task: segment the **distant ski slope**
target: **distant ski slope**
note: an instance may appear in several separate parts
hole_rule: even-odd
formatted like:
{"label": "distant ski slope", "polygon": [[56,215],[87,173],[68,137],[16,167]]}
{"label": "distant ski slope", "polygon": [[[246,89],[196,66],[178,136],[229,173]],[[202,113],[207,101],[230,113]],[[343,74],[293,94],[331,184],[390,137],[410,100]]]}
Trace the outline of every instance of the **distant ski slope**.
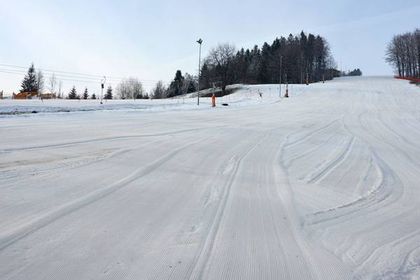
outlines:
{"label": "distant ski slope", "polygon": [[[275,85],[246,86],[232,95],[217,99],[232,106],[210,108],[210,99],[203,99],[199,111],[195,107],[195,99],[188,99],[165,107],[166,101],[148,101],[154,112],[123,105],[112,111],[77,112],[77,104],[74,112],[0,117],[0,279],[365,279],[420,279],[420,88],[391,78],[346,78],[308,86],[290,85],[290,99],[279,98],[279,88]],[[0,109],[14,105],[8,100]],[[48,105],[36,104],[41,112]]]}

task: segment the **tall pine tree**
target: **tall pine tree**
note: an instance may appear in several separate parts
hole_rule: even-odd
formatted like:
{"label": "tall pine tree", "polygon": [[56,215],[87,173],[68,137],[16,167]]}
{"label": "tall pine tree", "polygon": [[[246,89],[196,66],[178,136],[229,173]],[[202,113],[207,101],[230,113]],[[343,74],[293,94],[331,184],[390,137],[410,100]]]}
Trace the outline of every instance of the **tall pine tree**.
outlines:
{"label": "tall pine tree", "polygon": [[168,92],[167,97],[172,97],[177,96],[183,94],[182,89],[184,81],[184,77],[182,76],[182,72],[179,70],[177,70],[175,76],[174,80],[171,83],[168,89]]}
{"label": "tall pine tree", "polygon": [[88,95],[88,90],[86,87],[83,95],[83,99],[86,99],[84,100],[88,99],[89,93]]}
{"label": "tall pine tree", "polygon": [[28,72],[24,78],[21,85],[21,92],[38,92],[38,88],[37,79],[35,68],[33,63],[32,63],[28,70]]}
{"label": "tall pine tree", "polygon": [[107,89],[106,93],[104,97],[104,99],[111,100],[109,99],[113,99],[113,90],[111,86],[110,85]]}
{"label": "tall pine tree", "polygon": [[70,92],[68,96],[68,99],[76,99],[78,98],[77,93],[75,86],[74,85]]}

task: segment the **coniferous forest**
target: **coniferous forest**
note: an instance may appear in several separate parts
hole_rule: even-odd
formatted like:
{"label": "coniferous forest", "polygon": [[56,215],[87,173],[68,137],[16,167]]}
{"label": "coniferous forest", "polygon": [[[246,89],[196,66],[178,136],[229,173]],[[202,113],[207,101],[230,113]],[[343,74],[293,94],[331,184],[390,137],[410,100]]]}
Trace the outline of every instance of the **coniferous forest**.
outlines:
{"label": "coniferous forest", "polygon": [[290,34],[287,38],[283,37],[277,38],[270,44],[265,42],[261,47],[255,46],[251,49],[244,49],[236,50],[234,46],[229,44],[221,44],[211,50],[209,54],[205,59],[201,71],[201,88],[211,88],[215,82],[224,89],[227,85],[239,83],[250,84],[269,84],[282,82],[283,83],[309,83],[332,79],[334,77],[339,75],[334,61],[331,55],[327,40],[319,35],[309,34],[302,32],[298,35],[294,35]]}

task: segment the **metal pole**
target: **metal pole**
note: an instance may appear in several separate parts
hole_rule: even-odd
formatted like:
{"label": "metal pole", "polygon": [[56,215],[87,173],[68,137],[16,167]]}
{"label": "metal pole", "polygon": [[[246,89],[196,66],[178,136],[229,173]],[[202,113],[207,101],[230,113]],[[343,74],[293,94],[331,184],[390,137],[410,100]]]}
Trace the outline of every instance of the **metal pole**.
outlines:
{"label": "metal pole", "polygon": [[306,68],[306,85],[309,85],[309,80],[308,71]]}
{"label": "metal pole", "polygon": [[280,56],[280,68],[279,83],[279,97],[281,97],[281,93],[282,89],[281,90],[282,80],[282,60],[283,56],[281,54]]}
{"label": "metal pole", "polygon": [[100,104],[103,104],[103,94],[104,86],[106,81],[106,77],[105,75],[101,81],[101,93],[100,100]]}
{"label": "metal pole", "polygon": [[199,59],[198,76],[198,84],[197,101],[197,106],[199,106],[199,102],[200,102],[199,98],[200,94],[200,81],[201,65],[201,47],[203,40],[200,38],[197,42],[199,45]]}

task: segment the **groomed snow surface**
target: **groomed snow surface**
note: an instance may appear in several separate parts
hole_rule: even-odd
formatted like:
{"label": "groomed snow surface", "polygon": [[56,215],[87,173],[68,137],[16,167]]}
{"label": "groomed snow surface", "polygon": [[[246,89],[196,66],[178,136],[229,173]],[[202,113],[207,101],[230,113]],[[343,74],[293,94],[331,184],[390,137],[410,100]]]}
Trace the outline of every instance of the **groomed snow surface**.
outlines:
{"label": "groomed snow surface", "polygon": [[[279,98],[277,85],[247,86],[232,95],[217,100],[231,106],[211,108],[207,97],[198,109],[194,99],[125,101],[110,101],[101,106],[93,101],[0,101],[0,113],[37,109],[42,114],[0,115],[0,279],[326,279],[420,279],[420,88],[403,81],[377,77],[373,78],[347,78],[306,86],[290,85],[290,99]],[[50,109],[66,107],[72,110]]]}

